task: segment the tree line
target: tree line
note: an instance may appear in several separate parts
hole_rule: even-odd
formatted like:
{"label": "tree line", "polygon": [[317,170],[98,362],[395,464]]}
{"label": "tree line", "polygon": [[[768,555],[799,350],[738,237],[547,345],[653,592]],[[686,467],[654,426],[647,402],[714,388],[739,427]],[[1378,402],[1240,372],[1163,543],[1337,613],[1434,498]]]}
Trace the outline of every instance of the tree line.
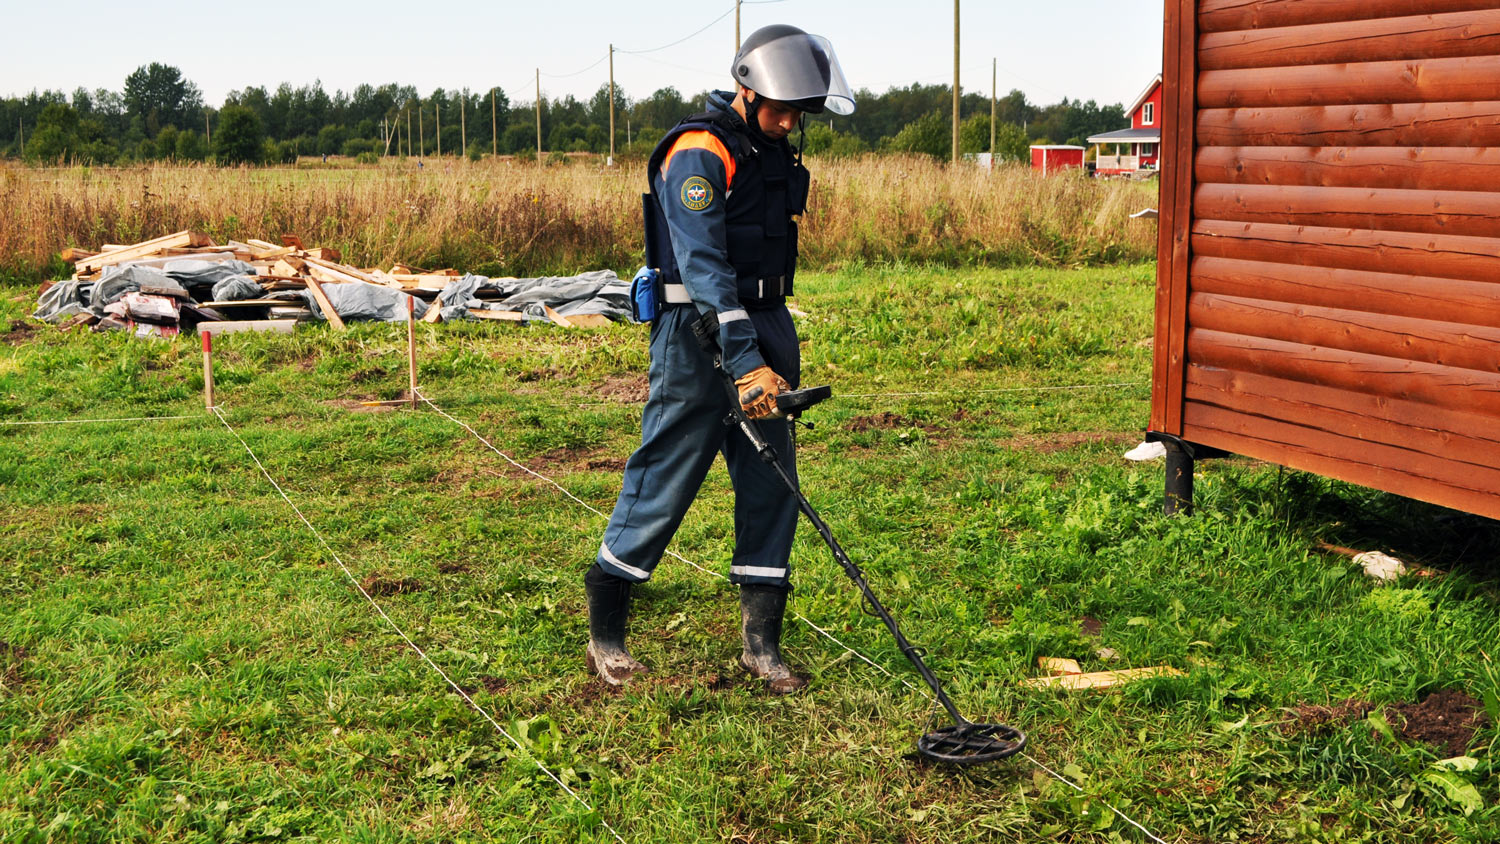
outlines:
{"label": "tree line", "polygon": [[[512,102],[503,90],[436,89],[423,96],[414,86],[392,83],[329,93],[317,82],[306,86],[248,87],[230,92],[218,108],[207,105],[200,89],[172,66],[152,62],[128,74],[122,90],[37,91],[0,100],[0,156],[36,163],[122,164],[162,160],[209,161],[223,165],[291,163],[306,155],[341,155],[372,162],[384,156],[512,154],[530,158],[537,150],[537,102]],[[880,93],[858,90],[854,116],[808,116],[804,147],[809,154],[851,155],[869,152],[912,152],[946,158],[951,152],[951,86],[914,84]],[[1030,103],[1021,91],[1014,90],[996,101],[995,153],[1003,159],[1024,160],[1031,143],[1080,143],[1090,135],[1129,126],[1122,105],[1068,100],[1045,106]],[[617,155],[645,156],[663,133],[683,117],[701,109],[708,91],[685,98],[675,87],[662,88],[641,99],[631,99],[618,84],[614,90]],[[540,97],[542,151],[608,153],[610,91],[606,83],[589,99]],[[991,97],[971,92],[961,96],[959,146],[964,153],[990,152]]]}

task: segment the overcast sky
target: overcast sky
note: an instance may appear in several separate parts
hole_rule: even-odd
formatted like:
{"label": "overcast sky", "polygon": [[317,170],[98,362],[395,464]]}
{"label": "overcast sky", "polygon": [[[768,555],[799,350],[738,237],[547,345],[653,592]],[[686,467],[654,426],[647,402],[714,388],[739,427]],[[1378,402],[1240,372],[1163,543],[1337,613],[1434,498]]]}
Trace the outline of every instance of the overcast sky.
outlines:
{"label": "overcast sky", "polygon": [[[534,100],[534,68],[541,67],[543,95],[588,97],[608,80],[608,43],[623,51],[651,50],[683,39],[666,50],[615,56],[615,82],[636,100],[670,84],[685,94],[726,85],[734,48],[734,0],[586,0],[417,3],[270,0],[230,7],[150,0],[114,4],[52,0],[10,4],[5,50],[0,50],[0,94],[17,95],[36,89],[121,88],[128,72],[153,61],[174,65],[203,90],[207,103],[217,107],[232,89],[258,85],[274,90],[282,81],[298,86],[319,80],[330,93],[366,82],[414,84],[424,96],[435,88],[485,90],[497,84],[516,102]],[[1065,97],[1128,105],[1161,69],[1162,0],[968,0],[961,5],[962,85],[966,91],[989,93],[992,59],[998,60],[998,90],[1021,89],[1033,103],[1051,104]],[[780,0],[742,5],[742,35],[769,23],[790,23],[831,39],[852,86],[880,92],[894,85],[947,83],[952,77],[953,5],[942,0]]]}

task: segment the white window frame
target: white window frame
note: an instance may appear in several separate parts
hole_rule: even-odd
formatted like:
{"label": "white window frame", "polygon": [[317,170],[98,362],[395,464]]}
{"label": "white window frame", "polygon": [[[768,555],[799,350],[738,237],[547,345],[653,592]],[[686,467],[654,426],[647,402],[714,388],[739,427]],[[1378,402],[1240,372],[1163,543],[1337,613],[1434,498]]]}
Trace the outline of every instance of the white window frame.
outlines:
{"label": "white window frame", "polygon": [[1143,143],[1141,146],[1141,156],[1153,156],[1156,154],[1155,143]]}
{"label": "white window frame", "polygon": [[1148,102],[1143,105],[1142,116],[1142,125],[1154,125],[1155,107],[1154,102]]}

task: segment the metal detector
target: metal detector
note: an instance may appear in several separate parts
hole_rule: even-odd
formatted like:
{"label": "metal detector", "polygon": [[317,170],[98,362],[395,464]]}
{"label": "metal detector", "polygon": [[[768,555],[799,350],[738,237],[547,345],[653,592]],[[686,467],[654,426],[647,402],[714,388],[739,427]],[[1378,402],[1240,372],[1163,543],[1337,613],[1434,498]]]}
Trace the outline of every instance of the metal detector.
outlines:
{"label": "metal detector", "polygon": [[[1016,754],[1024,748],[1027,738],[1021,731],[1003,724],[971,722],[961,715],[923,659],[921,651],[909,643],[894,619],[872,591],[863,572],[847,555],[780,461],[775,451],[760,434],[758,427],[743,411],[733,377],[723,368],[722,353],[717,342],[718,324],[717,315],[710,311],[692,325],[694,335],[702,348],[711,358],[728,391],[731,411],[724,424],[740,429],[752,444],[760,458],[774,469],[796,499],[800,509],[829,547],[834,557],[893,636],[903,654],[914,666],[953,720],[953,724],[924,734],[917,740],[917,749],[922,756],[933,761],[962,766],[994,762]],[[793,418],[803,410],[831,396],[831,387],[821,386],[777,395],[777,409]]]}

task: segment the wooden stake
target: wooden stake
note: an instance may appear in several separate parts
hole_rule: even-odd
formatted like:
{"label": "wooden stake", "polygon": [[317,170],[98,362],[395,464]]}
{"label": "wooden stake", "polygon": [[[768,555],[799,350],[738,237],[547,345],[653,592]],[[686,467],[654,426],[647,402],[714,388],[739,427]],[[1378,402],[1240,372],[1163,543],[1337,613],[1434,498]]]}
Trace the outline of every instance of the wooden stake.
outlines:
{"label": "wooden stake", "polygon": [[213,377],[211,358],[211,332],[201,331],[204,371],[205,407],[211,411],[215,405]]}
{"label": "wooden stake", "polygon": [[414,309],[416,297],[408,296],[408,346],[409,368],[409,396],[411,409],[415,410],[417,405],[417,379],[416,356],[415,325]]}

